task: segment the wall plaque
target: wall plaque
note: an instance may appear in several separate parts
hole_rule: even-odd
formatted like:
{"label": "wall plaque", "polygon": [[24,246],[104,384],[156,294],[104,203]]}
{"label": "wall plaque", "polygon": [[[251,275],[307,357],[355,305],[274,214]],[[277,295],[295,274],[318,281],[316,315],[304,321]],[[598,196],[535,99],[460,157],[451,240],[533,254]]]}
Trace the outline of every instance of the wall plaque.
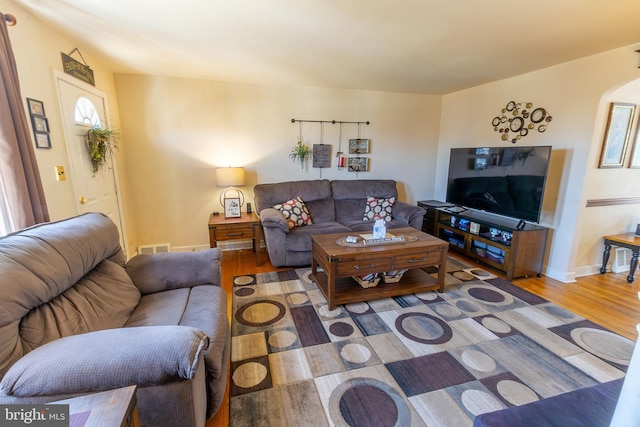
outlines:
{"label": "wall plaque", "polygon": [[85,82],[95,86],[94,74],[90,67],[76,60],[65,53],[61,53],[64,72]]}

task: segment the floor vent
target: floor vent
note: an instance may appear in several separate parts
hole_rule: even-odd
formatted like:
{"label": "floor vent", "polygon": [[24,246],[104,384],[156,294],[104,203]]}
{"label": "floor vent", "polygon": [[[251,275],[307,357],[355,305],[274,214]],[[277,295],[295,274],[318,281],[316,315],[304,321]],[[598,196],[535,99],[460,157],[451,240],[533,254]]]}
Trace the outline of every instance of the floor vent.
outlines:
{"label": "floor vent", "polygon": [[138,254],[146,254],[165,253],[170,252],[170,246],[169,242],[164,244],[149,245],[139,246],[138,249]]}
{"label": "floor vent", "polygon": [[630,263],[632,254],[631,250],[624,248],[616,247],[611,268],[611,272],[618,273],[628,272],[630,269]]}

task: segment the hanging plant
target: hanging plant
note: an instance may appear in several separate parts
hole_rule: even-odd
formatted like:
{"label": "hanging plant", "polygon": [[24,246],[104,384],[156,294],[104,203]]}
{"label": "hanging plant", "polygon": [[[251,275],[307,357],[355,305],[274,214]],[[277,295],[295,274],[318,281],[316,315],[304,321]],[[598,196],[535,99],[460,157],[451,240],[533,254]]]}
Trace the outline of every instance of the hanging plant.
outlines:
{"label": "hanging plant", "polygon": [[311,148],[300,140],[296,144],[292,149],[289,155],[293,162],[299,161],[302,169],[304,170],[306,160],[311,157]]}
{"label": "hanging plant", "polygon": [[111,129],[95,127],[89,130],[86,138],[94,174],[98,172],[104,165],[111,161],[119,139],[119,131]]}

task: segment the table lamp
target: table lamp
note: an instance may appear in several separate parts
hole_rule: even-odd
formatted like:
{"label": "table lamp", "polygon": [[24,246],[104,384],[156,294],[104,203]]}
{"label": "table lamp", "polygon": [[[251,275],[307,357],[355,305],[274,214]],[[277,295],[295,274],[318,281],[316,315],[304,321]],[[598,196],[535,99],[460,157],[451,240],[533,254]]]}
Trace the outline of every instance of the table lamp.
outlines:
{"label": "table lamp", "polygon": [[240,207],[244,206],[244,194],[236,187],[245,185],[245,171],[243,167],[221,167],[216,169],[216,181],[218,187],[227,187],[221,192],[219,200],[224,210],[225,206],[224,199],[233,197],[240,199]]}

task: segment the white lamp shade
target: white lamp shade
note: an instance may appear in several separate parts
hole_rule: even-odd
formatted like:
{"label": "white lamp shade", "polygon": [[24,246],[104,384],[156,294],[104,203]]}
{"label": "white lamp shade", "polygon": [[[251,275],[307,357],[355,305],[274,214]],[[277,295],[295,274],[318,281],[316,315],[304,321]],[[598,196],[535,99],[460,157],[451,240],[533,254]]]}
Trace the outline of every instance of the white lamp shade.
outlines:
{"label": "white lamp shade", "polygon": [[245,183],[245,171],[243,167],[222,167],[216,169],[216,176],[217,186],[224,187],[228,187],[243,186]]}

